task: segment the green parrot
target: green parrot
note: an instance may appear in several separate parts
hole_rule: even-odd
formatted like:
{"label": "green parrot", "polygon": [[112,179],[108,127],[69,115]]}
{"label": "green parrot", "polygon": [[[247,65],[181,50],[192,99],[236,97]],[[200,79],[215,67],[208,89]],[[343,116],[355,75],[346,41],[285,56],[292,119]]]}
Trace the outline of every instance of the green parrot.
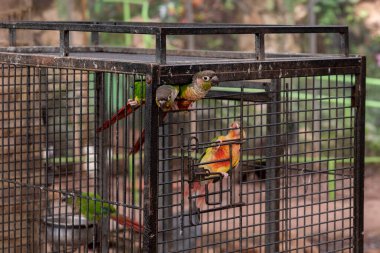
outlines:
{"label": "green parrot", "polygon": [[72,206],[83,216],[90,221],[100,221],[104,217],[109,216],[109,218],[115,221],[119,224],[128,227],[132,228],[136,232],[143,233],[143,227],[139,224],[126,217],[117,214],[116,208],[112,205],[103,201],[101,197],[98,194],[82,192],[77,196],[68,196],[63,198],[63,201]]}
{"label": "green parrot", "polygon": [[146,91],[146,81],[144,80],[136,80],[131,88],[134,90],[134,99],[128,99],[127,104],[118,110],[118,112],[111,117],[112,118],[108,120],[104,122],[103,122],[102,126],[97,129],[97,132],[100,132],[108,128],[119,120],[120,120],[126,117],[141,106],[141,105],[145,103]]}
{"label": "green parrot", "polygon": [[[199,163],[199,167],[210,172],[215,173],[220,173],[224,178],[228,178],[228,172],[238,166],[240,159],[240,137],[245,138],[245,131],[240,129],[240,125],[239,121],[235,121],[230,125],[230,129],[227,135],[215,137],[212,141],[219,144],[211,147],[207,148],[201,156]],[[210,184],[213,183],[216,178],[213,174],[205,178],[205,180],[200,182],[196,181],[192,183],[191,187],[193,196],[197,196],[196,207],[201,208],[205,201],[205,187],[209,187]],[[187,195],[189,193],[184,193]]]}

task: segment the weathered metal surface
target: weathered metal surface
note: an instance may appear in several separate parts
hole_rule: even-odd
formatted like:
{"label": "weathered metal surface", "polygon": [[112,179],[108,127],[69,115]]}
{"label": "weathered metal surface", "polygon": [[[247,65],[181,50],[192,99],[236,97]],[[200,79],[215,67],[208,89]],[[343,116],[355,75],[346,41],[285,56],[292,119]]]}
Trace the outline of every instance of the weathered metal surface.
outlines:
{"label": "weathered metal surface", "polygon": [[[185,24],[163,23],[143,23],[139,22],[135,23],[119,22],[10,22],[6,23],[0,23],[0,28],[6,28],[12,31],[18,29],[51,30],[57,30],[64,33],[68,39],[70,31],[92,32],[94,34],[99,32],[116,33],[147,34],[151,34],[156,36],[156,63],[166,64],[166,35],[176,35],[235,34],[255,34],[256,38],[256,49],[257,59],[262,60],[265,58],[265,34],[302,33],[335,33],[341,35],[340,54],[347,56],[349,55],[348,40],[348,27],[344,26],[308,26],[264,25],[232,24],[203,24],[189,23]],[[63,42],[61,37],[61,55],[68,56],[68,51],[62,48],[69,48],[69,41]],[[9,45],[13,45],[12,40]],[[95,37],[94,40],[99,41]]]}
{"label": "weathered metal surface", "polygon": [[355,187],[354,194],[354,202],[355,200],[354,209],[354,253],[363,253],[364,236],[363,238],[364,228],[364,168],[365,146],[365,107],[366,85],[366,58],[362,56],[361,61],[361,70],[360,74],[356,75],[355,92],[357,95],[356,99],[356,103],[357,107],[355,115],[356,118],[355,123],[355,135],[354,150],[355,160],[354,183]]}

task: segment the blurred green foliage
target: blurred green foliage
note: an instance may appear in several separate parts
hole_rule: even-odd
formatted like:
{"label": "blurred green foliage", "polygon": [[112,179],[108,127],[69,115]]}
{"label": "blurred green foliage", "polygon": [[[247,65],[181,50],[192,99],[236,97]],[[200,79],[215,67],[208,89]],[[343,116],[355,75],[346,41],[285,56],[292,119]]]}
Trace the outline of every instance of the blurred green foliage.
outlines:
{"label": "blurred green foliage", "polygon": [[[371,36],[369,29],[365,26],[364,22],[368,15],[369,14],[364,11],[359,12],[355,10],[356,6],[359,2],[359,0],[337,0],[333,1],[329,0],[320,0],[316,5],[314,11],[316,12],[318,19],[318,24],[325,25],[348,25],[350,33],[350,52],[354,54],[367,55],[367,74],[368,76],[380,78],[380,74],[379,67],[376,60],[376,55],[380,53],[380,36]],[[325,50],[327,51],[329,46],[333,44],[331,37],[326,37],[324,40]]]}

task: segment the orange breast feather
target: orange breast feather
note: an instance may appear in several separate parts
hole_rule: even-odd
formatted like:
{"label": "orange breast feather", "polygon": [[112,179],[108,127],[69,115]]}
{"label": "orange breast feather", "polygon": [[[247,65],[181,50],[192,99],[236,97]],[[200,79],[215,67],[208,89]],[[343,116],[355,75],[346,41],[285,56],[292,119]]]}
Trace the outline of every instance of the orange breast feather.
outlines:
{"label": "orange breast feather", "polygon": [[[218,162],[212,163],[205,165],[205,169],[206,168],[213,172],[228,172],[230,169],[230,151],[229,149],[230,145],[222,145],[215,153],[213,159],[208,162],[216,161],[220,161]],[[232,168],[236,167],[239,161],[240,157],[240,148],[238,144],[233,144],[232,147]],[[223,161],[220,160],[225,160]]]}

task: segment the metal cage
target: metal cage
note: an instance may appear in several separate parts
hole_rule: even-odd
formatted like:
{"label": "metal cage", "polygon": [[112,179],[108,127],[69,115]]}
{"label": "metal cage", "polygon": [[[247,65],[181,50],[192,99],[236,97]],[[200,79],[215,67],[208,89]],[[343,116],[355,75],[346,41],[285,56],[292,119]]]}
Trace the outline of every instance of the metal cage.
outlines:
{"label": "metal cage", "polygon": [[[9,30],[9,47],[0,49],[1,78],[0,97],[1,156],[0,187],[0,252],[8,252],[315,252],[363,252],[363,198],[365,58],[348,54],[348,28],[341,26],[263,26],[232,24],[185,24],[86,22],[17,22],[0,24],[0,28]],[[208,173],[199,169],[201,152],[216,145],[212,137],[228,134],[232,121],[238,121],[245,136],[224,145],[240,144],[240,161],[225,180],[217,175],[204,194],[206,204],[201,208],[195,208],[190,186]],[[214,70],[222,82],[188,110],[171,110],[165,118],[155,103],[155,92],[163,84],[182,85],[190,82],[193,75],[202,70]],[[265,34],[320,33],[336,34],[340,43],[339,54],[290,54],[265,52]],[[255,52],[238,52],[166,50],[166,36],[196,35],[211,36],[215,34],[248,34],[255,38]],[[156,38],[156,50],[104,47],[99,44],[100,33],[150,34]],[[54,30],[60,37],[59,47],[17,45],[17,30]],[[141,82],[146,90],[144,103],[127,116],[120,114],[120,119],[105,130],[98,131],[101,125],[136,95],[136,82]],[[90,32],[92,45],[79,47],[70,46],[70,32]],[[115,223],[111,218],[126,217],[142,226],[141,230]],[[90,214],[91,202],[103,212],[95,217]]]}

